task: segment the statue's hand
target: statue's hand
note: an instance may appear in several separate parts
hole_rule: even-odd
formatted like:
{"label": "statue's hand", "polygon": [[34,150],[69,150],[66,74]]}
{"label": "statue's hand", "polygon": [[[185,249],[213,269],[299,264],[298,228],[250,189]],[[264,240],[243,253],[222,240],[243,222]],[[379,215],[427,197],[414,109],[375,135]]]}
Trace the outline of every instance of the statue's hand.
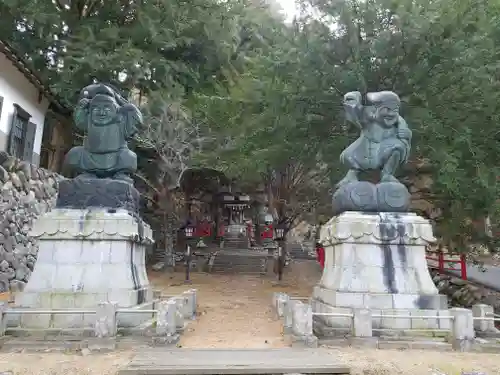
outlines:
{"label": "statue's hand", "polygon": [[82,98],[78,103],[78,106],[81,108],[86,108],[88,107],[90,103],[90,99],[86,98]]}
{"label": "statue's hand", "polygon": [[412,133],[409,129],[403,128],[399,128],[397,132],[398,138],[403,139],[410,139],[412,134]]}

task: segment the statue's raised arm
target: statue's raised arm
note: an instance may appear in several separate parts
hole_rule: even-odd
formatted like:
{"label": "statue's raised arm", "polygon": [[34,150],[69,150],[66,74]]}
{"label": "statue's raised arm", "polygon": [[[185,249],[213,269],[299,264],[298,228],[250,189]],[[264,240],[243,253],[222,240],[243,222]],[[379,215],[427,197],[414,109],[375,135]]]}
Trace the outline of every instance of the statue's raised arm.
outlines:
{"label": "statue's raised arm", "polygon": [[126,103],[120,108],[119,113],[121,117],[124,135],[125,139],[129,139],[134,136],[137,132],[139,127],[143,124],[143,117],[139,109],[134,105],[130,103]]}
{"label": "statue's raised arm", "polygon": [[90,99],[83,97],[79,101],[75,109],[73,114],[74,120],[75,125],[80,131],[87,132],[88,128],[89,118],[89,109]]}
{"label": "statue's raised arm", "polygon": [[348,121],[356,125],[359,129],[363,129],[363,114],[362,96],[359,91],[354,91],[348,93],[344,95],[343,105],[345,110],[345,114],[347,121]]}

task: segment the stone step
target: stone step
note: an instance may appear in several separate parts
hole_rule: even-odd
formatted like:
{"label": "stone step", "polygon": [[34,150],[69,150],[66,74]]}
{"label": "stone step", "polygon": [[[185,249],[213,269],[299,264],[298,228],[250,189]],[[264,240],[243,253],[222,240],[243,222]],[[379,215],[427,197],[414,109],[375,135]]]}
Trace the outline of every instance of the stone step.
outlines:
{"label": "stone step", "polygon": [[265,273],[267,254],[254,251],[245,250],[237,251],[228,251],[224,250],[216,254],[209,267],[211,273],[242,273],[246,274]]}
{"label": "stone step", "polygon": [[273,349],[268,348],[264,349],[206,349],[202,350],[178,349],[167,350],[143,349],[137,352],[127,366],[118,372],[119,375],[140,375],[145,374],[168,375],[231,374],[235,375],[244,374],[248,375],[255,374],[343,374],[347,375],[351,373],[350,368],[342,364],[330,351],[321,349]]}

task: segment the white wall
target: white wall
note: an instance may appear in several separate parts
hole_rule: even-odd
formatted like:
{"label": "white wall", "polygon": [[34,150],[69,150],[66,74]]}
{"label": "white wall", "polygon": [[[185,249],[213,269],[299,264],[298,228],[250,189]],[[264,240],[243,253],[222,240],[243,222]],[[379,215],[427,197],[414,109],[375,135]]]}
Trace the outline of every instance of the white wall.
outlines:
{"label": "white wall", "polygon": [[[1,52],[0,54],[0,96],[3,97],[3,105],[0,120],[0,131],[8,135],[10,130],[14,108],[13,104],[16,103],[31,115],[30,121],[37,125],[33,152],[40,155],[45,116],[50,102],[43,96],[39,103],[39,92],[25,76]],[[0,142],[0,150],[6,151],[8,137],[1,137],[6,139]]]}

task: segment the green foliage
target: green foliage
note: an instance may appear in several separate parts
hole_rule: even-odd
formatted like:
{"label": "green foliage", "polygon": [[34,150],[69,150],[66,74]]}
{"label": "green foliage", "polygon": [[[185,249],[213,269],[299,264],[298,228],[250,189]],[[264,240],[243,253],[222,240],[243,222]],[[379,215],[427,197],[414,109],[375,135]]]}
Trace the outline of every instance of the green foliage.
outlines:
{"label": "green foliage", "polygon": [[[224,98],[209,98],[201,101],[205,119],[211,120],[211,129],[217,129],[218,138],[212,154],[203,153],[200,158],[203,162],[218,165],[229,172],[260,180],[271,170],[278,172],[290,164],[300,163],[313,171],[327,171],[334,181],[339,178],[338,154],[357,135],[344,125],[340,107],[341,95],[349,90],[373,91],[390,89],[399,93],[404,103],[403,114],[414,131],[413,164],[431,166],[433,181],[432,200],[441,213],[437,230],[445,245],[455,250],[468,250],[471,243],[496,247],[495,241],[484,236],[484,229],[472,224],[488,215],[495,217],[498,211],[499,141],[498,120],[499,112],[498,53],[496,47],[499,35],[498,3],[489,2],[440,0],[431,2],[402,0],[342,1],[327,1],[313,0],[308,4],[316,10],[315,17],[307,15],[299,19],[290,27],[274,27],[274,48],[263,49],[253,56],[247,71]],[[316,206],[324,204],[326,192],[325,174],[317,173],[318,178],[301,181],[295,188],[307,191],[309,196],[315,191],[324,198],[315,202]]]}
{"label": "green foliage", "polygon": [[[0,30],[37,68],[45,72],[53,87],[70,103],[80,88],[95,78],[106,81],[146,99],[146,117],[151,119],[139,143],[149,145],[165,161],[158,167],[171,183],[178,172],[188,164],[215,167],[251,186],[264,184],[272,211],[276,218],[291,225],[298,216],[329,216],[329,197],[331,187],[345,172],[338,162],[338,155],[358,134],[344,122],[341,103],[343,93],[353,90],[363,91],[395,90],[404,101],[403,115],[414,132],[411,164],[431,169],[433,182],[431,198],[441,213],[436,229],[444,244],[456,250],[468,250],[471,244],[497,246],[475,222],[487,216],[500,219],[498,202],[500,166],[499,105],[499,72],[500,2],[484,0],[367,0],[302,0],[301,5],[314,11],[300,16],[291,24],[286,24],[258,0],[217,1],[213,0],[133,0],[121,1],[65,0],[3,0],[0,4],[2,19]],[[188,115],[181,121],[174,121],[164,112],[174,104]],[[156,101],[160,97],[160,113],[152,116]],[[182,154],[182,163],[171,163]],[[186,144],[190,144],[187,154],[182,153]]]}

